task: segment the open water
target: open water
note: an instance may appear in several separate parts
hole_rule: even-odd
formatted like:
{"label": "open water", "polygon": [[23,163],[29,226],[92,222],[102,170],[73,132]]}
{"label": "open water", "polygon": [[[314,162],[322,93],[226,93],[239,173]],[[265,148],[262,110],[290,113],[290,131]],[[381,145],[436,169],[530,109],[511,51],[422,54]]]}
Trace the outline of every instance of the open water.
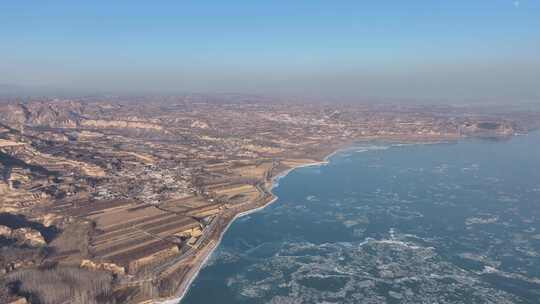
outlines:
{"label": "open water", "polygon": [[221,244],[193,283],[181,304],[222,303],[540,303],[540,132],[519,136],[506,141],[467,140],[456,143],[404,145],[381,143],[361,144],[335,154],[325,166],[299,168],[280,180],[273,192],[280,198],[266,209],[237,220],[226,233]]}

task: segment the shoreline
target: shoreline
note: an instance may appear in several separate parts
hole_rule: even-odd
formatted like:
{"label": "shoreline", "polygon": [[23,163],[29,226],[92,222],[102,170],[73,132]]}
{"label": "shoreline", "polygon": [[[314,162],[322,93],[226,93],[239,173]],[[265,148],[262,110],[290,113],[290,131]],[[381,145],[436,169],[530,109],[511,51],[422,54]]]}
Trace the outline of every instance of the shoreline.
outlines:
{"label": "shoreline", "polygon": [[[220,234],[219,238],[211,246],[204,249],[205,252],[201,259],[189,272],[189,279],[184,281],[180,286],[177,292],[171,297],[152,300],[142,302],[139,304],[179,304],[186,295],[192,284],[199,274],[199,273],[220,244],[225,234],[229,228],[237,219],[264,209],[276,201],[279,197],[271,191],[279,185],[279,180],[285,177],[291,172],[297,169],[307,167],[320,166],[328,164],[330,158],[339,153],[344,152],[355,147],[355,144],[360,143],[372,142],[374,139],[370,138],[366,138],[361,140],[348,142],[337,146],[335,150],[323,157],[321,161],[316,161],[295,166],[291,168],[287,169],[271,178],[271,185],[268,190],[272,196],[272,198],[262,206],[238,213],[231,219],[225,228]],[[409,140],[395,141],[391,139],[386,139],[388,143],[392,142],[400,144],[417,144],[421,141]],[[439,141],[429,140],[422,142],[425,144],[429,144],[447,142],[449,139],[440,139]]]}
{"label": "shoreline", "polygon": [[421,141],[416,138],[401,140],[397,140],[390,138],[379,138],[364,138],[359,140],[347,142],[339,145],[330,153],[323,157],[321,161],[316,161],[295,166],[284,171],[271,178],[271,186],[266,190],[270,192],[272,198],[262,206],[251,209],[235,214],[221,233],[216,242],[204,249],[204,255],[189,272],[189,278],[182,283],[175,295],[165,298],[151,300],[140,302],[140,304],[178,304],[186,295],[197,276],[212,255],[221,243],[222,239],[229,228],[237,219],[264,209],[276,201],[279,197],[271,191],[279,185],[279,180],[285,177],[291,172],[297,169],[307,167],[320,166],[328,164],[330,158],[339,153],[344,152],[350,149],[354,149],[356,144],[372,142],[375,140],[381,140],[391,145],[396,144],[400,145],[417,144],[433,144],[448,143],[456,141],[454,138],[424,139]]}
{"label": "shoreline", "polygon": [[206,251],[202,259],[190,272],[194,271],[194,273],[190,275],[188,280],[181,284],[177,294],[173,296],[175,298],[165,298],[161,300],[157,299],[142,303],[161,304],[178,304],[185,297],[193,282],[196,278],[209,259],[221,243],[222,239],[229,228],[237,219],[262,210],[274,203],[280,198],[271,191],[279,185],[279,180],[287,176],[291,172],[297,169],[306,167],[321,166],[329,163],[329,158],[346,149],[342,147],[325,156],[322,161],[318,161],[297,165],[278,174],[271,179],[271,185],[269,189],[267,189],[270,193],[272,198],[262,206],[238,213],[231,219],[225,228],[221,233],[217,241],[210,247],[205,250]]}

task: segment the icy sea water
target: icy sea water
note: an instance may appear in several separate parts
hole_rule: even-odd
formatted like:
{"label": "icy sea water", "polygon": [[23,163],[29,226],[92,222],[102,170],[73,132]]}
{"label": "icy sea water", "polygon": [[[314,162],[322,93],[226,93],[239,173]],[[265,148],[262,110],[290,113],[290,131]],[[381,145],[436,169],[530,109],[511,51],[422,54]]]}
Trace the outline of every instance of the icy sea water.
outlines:
{"label": "icy sea water", "polygon": [[515,137],[508,141],[470,140],[452,144],[414,145],[366,144],[346,150],[332,157],[328,165],[297,169],[281,180],[274,191],[280,198],[263,211],[238,219],[229,229],[219,247],[192,285],[182,304],[227,303],[540,303],[540,132],[525,136]]}

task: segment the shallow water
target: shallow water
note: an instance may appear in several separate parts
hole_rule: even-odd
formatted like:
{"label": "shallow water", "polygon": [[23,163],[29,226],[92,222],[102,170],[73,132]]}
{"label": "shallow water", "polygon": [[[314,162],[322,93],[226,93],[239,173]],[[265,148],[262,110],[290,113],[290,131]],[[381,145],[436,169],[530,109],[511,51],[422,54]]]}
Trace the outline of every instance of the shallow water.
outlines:
{"label": "shallow water", "polygon": [[415,145],[366,144],[343,151],[333,156],[327,166],[299,168],[282,179],[274,192],[280,199],[266,209],[237,220],[226,233],[221,244],[193,283],[181,304],[202,303],[537,303],[540,298],[540,132],[520,137],[504,142],[469,140],[453,144]]}

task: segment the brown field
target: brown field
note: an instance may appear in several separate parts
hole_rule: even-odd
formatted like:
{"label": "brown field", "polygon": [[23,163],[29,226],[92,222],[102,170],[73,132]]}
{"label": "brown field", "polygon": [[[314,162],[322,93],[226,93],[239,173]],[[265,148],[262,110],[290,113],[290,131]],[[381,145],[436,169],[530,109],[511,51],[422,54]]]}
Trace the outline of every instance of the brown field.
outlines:
{"label": "brown field", "polygon": [[243,166],[235,168],[232,169],[233,175],[238,176],[257,179],[262,179],[267,171],[271,169],[273,164],[269,163],[264,163],[260,165],[253,165]]}
{"label": "brown field", "polygon": [[167,215],[167,213],[156,208],[151,206],[145,206],[142,208],[136,208],[132,205],[124,205],[109,209],[104,213],[92,215],[88,216],[88,218],[93,220],[97,225],[101,229],[107,229],[108,226],[115,225],[143,218],[160,215],[163,216]]}
{"label": "brown field", "polygon": [[[58,257],[65,253],[73,255],[87,253],[95,260],[114,263],[134,271],[141,265],[146,265],[157,259],[167,258],[176,254],[182,246],[181,237],[188,238],[194,233],[198,233],[196,237],[200,236],[201,223],[195,218],[203,218],[217,213],[222,205],[212,204],[200,197],[192,196],[166,202],[159,208],[153,205],[136,203],[128,200],[95,201],[83,200],[60,204],[54,207],[54,211],[62,212],[93,223],[93,229],[85,234],[90,236],[86,243],[90,245],[85,248],[80,246],[79,242],[72,240],[64,241],[71,246],[62,245]],[[59,245],[68,234],[57,240]]]}
{"label": "brown field", "polygon": [[208,204],[208,201],[201,197],[195,196],[191,196],[183,198],[177,199],[167,201],[159,205],[161,208],[173,212],[183,212],[188,210],[194,208],[200,207]]}
{"label": "brown field", "polygon": [[309,159],[289,159],[281,161],[281,164],[286,166],[290,168],[316,162],[315,160]]}
{"label": "brown field", "polygon": [[251,191],[253,190],[256,191],[255,187],[252,185],[245,184],[242,184],[238,185],[231,185],[227,187],[222,187],[217,189],[213,189],[213,190],[218,196],[222,196],[223,195],[229,197],[239,194]]}

